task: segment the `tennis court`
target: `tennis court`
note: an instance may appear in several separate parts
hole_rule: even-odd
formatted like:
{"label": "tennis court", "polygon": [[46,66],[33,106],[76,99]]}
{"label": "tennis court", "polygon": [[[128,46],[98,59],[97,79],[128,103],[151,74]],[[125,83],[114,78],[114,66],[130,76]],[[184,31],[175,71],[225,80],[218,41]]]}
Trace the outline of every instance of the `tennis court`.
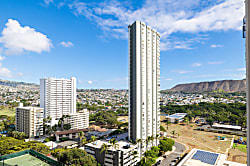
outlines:
{"label": "tennis court", "polygon": [[[29,154],[25,154],[27,155],[24,155],[17,157],[12,158],[4,161],[4,166],[49,166],[49,164]],[[3,162],[1,160],[0,165],[1,166],[3,166]]]}

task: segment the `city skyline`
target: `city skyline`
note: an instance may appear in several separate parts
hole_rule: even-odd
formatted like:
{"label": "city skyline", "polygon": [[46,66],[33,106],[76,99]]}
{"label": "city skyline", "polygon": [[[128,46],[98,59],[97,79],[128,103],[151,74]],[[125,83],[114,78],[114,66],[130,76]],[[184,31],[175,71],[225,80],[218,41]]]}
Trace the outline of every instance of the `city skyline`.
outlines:
{"label": "city skyline", "polygon": [[[117,1],[88,3],[84,1],[59,1],[55,0],[11,2],[3,0],[0,6],[0,33],[0,51],[1,57],[0,78],[4,79],[39,83],[39,78],[48,77],[67,78],[74,75],[78,80],[77,88],[105,88],[128,89],[127,29],[127,25],[136,20],[142,21],[151,26],[162,34],[161,43],[161,89],[170,88],[177,84],[182,83],[230,79],[240,79],[245,78],[244,45],[241,29],[244,12],[244,2],[239,0],[235,1],[228,0],[204,2],[200,1],[187,1],[187,3],[176,2],[152,1],[135,2],[129,1],[121,2]],[[9,41],[13,36],[13,29],[17,30],[15,35],[18,40],[14,42]],[[160,23],[152,22],[156,17]],[[24,32],[28,34],[24,36],[19,33]],[[231,11],[227,16],[222,14]],[[214,12],[210,16],[209,11]],[[7,8],[16,9],[11,11]],[[141,11],[145,11],[143,16]]]}

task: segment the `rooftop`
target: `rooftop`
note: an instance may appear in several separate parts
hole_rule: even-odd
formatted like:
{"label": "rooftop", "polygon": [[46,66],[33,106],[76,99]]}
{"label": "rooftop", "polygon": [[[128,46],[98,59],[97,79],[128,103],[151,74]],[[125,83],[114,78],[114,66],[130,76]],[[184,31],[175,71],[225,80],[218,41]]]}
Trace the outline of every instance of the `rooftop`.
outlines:
{"label": "rooftop", "polygon": [[[120,150],[125,151],[129,149],[130,151],[130,149],[134,149],[135,145],[132,144],[128,142],[124,141],[118,141],[117,144],[119,147],[117,147],[117,150]],[[102,140],[98,140],[96,141],[91,143],[85,144],[88,146],[100,149],[101,148],[103,144],[111,145],[108,141]],[[116,149],[113,149],[111,146],[109,150],[113,150],[116,151]]]}
{"label": "rooftop", "polygon": [[59,146],[64,147],[71,146],[77,144],[78,144],[78,142],[69,140],[70,141],[66,141],[58,143],[56,144]]}
{"label": "rooftop", "polygon": [[232,129],[241,130],[241,126],[225,125],[226,124],[215,124],[213,125],[212,126],[212,127],[223,128]]}
{"label": "rooftop", "polygon": [[78,133],[82,131],[82,132],[86,132],[89,130],[86,128],[84,129],[75,129],[71,130],[59,131],[55,132],[56,135],[62,135],[69,134]]}
{"label": "rooftop", "polygon": [[227,166],[246,166],[246,164],[244,164],[228,161],[226,160],[227,156],[224,154],[207,151],[194,148],[185,156],[177,166],[219,166],[223,165],[228,164]]}
{"label": "rooftop", "polygon": [[188,114],[184,113],[174,113],[176,114],[169,115],[168,118],[178,118],[179,119],[184,117]]}

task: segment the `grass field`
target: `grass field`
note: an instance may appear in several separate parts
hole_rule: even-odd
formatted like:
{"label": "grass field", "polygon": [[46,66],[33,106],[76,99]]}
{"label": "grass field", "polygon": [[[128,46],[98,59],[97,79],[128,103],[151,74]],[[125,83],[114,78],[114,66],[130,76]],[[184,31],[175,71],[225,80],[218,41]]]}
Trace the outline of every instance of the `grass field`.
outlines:
{"label": "grass field", "polygon": [[[4,166],[16,166],[14,165],[21,166],[48,166],[50,165],[45,162],[28,154],[27,154],[25,155],[24,155],[10,159],[4,161]],[[0,163],[0,166],[3,166],[2,160]]]}
{"label": "grass field", "polygon": [[[190,151],[192,148],[196,148],[200,149],[214,152],[223,153],[225,154],[227,149],[230,148],[231,143],[233,136],[234,135],[229,135],[218,133],[208,132],[196,130],[193,130],[197,127],[196,124],[181,125],[179,124],[170,124],[167,131],[169,136],[171,136],[171,131],[176,130],[174,131],[180,135],[175,137],[177,138],[172,138],[175,140],[188,146]],[[239,148],[234,149],[230,149],[229,152],[230,154],[228,160],[234,161],[236,162],[245,163],[246,159],[246,153],[242,152],[239,146]],[[227,140],[223,141],[218,140],[218,136],[225,136]],[[167,130],[167,126],[166,123],[162,122],[161,123],[161,125],[165,127]],[[165,117],[161,117],[161,120],[165,120]]]}
{"label": "grass field", "polygon": [[233,148],[239,149],[241,152],[247,153],[247,145],[237,144],[234,143],[233,146]]}
{"label": "grass field", "polygon": [[15,110],[5,109],[0,109],[0,115],[14,116],[15,116]]}

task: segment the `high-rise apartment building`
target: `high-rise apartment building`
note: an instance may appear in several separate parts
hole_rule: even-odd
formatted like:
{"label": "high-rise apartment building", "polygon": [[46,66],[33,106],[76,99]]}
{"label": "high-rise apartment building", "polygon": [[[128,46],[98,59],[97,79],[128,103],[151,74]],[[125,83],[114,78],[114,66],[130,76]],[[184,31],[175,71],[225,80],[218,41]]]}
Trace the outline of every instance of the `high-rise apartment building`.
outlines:
{"label": "high-rise apartment building", "polygon": [[[160,123],[159,109],[160,97],[160,63],[159,65],[160,57],[160,34],[150,27],[146,25],[142,22],[136,21],[134,23],[128,26],[129,34],[129,139],[135,141],[140,138],[143,142],[141,147],[142,153],[146,150],[145,143],[146,139],[150,136],[156,137],[159,133]],[[154,145],[158,145],[157,138],[150,146]]]}
{"label": "high-rise apartment building", "polygon": [[[247,96],[247,141],[249,144],[250,140],[250,59],[250,52],[249,54],[250,48],[250,25],[249,27],[250,19],[250,4],[249,0],[246,0],[245,3],[245,16],[244,20],[245,24],[243,30],[243,35],[246,39],[245,52],[246,50],[246,72],[247,90],[246,92]],[[247,165],[250,166],[250,146],[247,146]]]}
{"label": "high-rise apartment building", "polygon": [[16,108],[16,130],[20,132],[24,132],[28,137],[33,137],[43,135],[43,123],[44,113],[43,108],[33,107],[23,107],[21,104],[20,106]]}
{"label": "high-rise apartment building", "polygon": [[50,116],[53,120],[51,122],[53,126],[59,118],[60,119],[63,115],[73,114],[76,113],[76,79],[75,77],[71,77],[71,79],[66,79],[48,78],[40,79],[40,107],[45,109],[44,110],[44,117],[46,117]]}

